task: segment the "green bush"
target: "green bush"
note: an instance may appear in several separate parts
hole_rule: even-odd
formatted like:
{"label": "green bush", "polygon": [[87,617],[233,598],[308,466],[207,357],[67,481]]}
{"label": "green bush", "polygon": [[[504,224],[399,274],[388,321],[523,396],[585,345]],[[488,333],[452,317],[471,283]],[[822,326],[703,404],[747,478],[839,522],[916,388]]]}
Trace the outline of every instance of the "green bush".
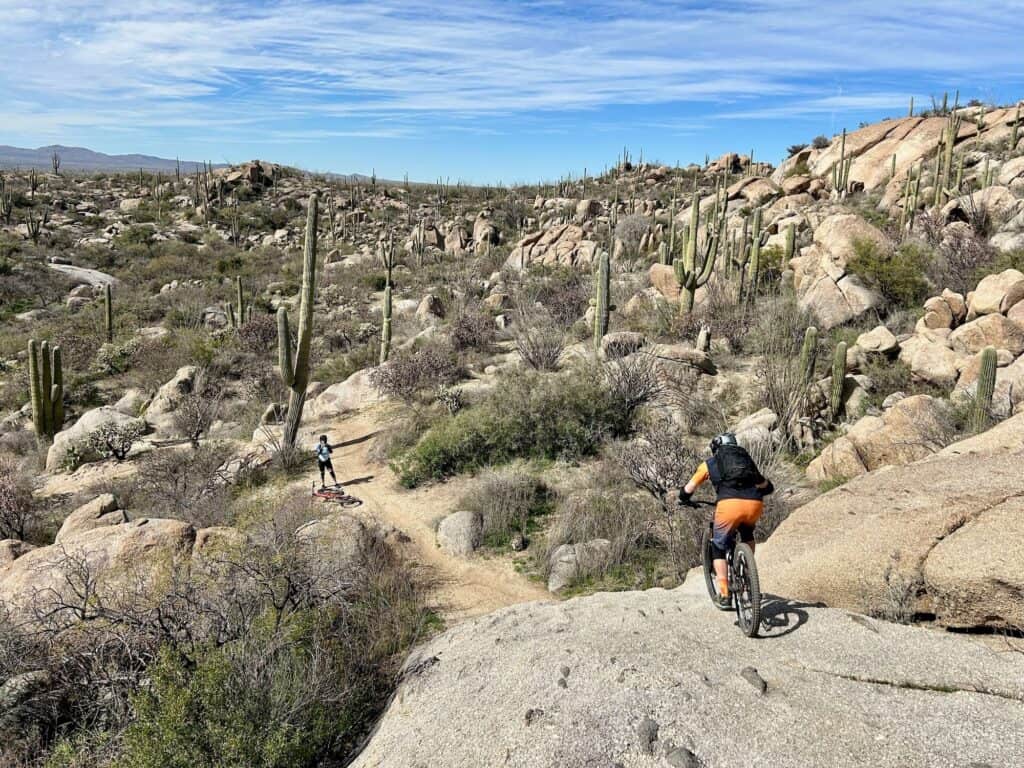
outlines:
{"label": "green bush", "polygon": [[854,240],[855,255],[848,265],[849,271],[863,278],[868,284],[877,289],[890,304],[896,307],[915,307],[928,297],[929,286],[925,276],[931,256],[930,252],[918,243],[910,242],[904,244],[891,253],[884,252],[873,240]]}
{"label": "green bush", "polygon": [[402,484],[408,487],[520,458],[573,460],[596,453],[606,438],[622,436],[630,431],[635,404],[623,403],[598,370],[582,365],[556,376],[546,376],[524,370],[506,379],[478,405],[465,409],[433,426],[412,450],[395,463]]}

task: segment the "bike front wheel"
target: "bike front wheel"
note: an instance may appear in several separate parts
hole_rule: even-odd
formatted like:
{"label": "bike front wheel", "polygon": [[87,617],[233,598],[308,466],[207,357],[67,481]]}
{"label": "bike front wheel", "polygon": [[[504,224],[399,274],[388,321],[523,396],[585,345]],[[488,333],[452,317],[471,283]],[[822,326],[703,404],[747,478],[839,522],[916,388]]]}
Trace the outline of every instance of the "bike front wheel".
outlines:
{"label": "bike front wheel", "polygon": [[761,614],[761,595],[758,575],[753,550],[746,543],[737,543],[733,553],[732,565],[735,584],[733,598],[740,628],[747,637],[756,637],[760,628]]}
{"label": "bike front wheel", "polygon": [[716,577],[713,565],[713,554],[711,544],[712,533],[710,527],[705,527],[701,542],[701,548],[703,560],[703,569],[706,586],[711,600],[717,605],[718,601],[718,594],[716,582]]}

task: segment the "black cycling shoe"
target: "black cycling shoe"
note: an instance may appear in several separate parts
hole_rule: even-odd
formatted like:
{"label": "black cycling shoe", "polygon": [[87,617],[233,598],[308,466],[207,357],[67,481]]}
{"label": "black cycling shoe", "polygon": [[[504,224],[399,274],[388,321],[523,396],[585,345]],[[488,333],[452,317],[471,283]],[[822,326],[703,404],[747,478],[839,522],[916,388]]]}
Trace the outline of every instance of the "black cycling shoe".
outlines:
{"label": "black cycling shoe", "polygon": [[727,611],[732,610],[733,606],[732,600],[731,596],[725,596],[719,595],[716,602],[716,606],[721,610]]}

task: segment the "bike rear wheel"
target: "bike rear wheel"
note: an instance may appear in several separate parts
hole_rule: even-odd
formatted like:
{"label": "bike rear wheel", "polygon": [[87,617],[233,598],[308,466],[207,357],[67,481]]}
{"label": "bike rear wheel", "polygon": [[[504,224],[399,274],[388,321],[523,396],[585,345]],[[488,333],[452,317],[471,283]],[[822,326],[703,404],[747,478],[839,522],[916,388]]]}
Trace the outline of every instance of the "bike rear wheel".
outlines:
{"label": "bike rear wheel", "polygon": [[758,634],[761,618],[761,595],[758,575],[753,550],[746,543],[737,543],[733,551],[732,566],[735,584],[733,594],[733,598],[740,628],[747,637],[754,637]]}

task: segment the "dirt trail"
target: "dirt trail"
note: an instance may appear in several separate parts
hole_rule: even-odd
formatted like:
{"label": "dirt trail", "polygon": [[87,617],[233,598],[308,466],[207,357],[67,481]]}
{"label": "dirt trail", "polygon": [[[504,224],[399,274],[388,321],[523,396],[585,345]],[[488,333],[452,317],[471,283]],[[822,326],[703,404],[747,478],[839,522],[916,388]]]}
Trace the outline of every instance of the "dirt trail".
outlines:
{"label": "dirt trail", "polygon": [[368,457],[373,435],[380,425],[373,412],[367,412],[319,424],[314,428],[303,428],[299,437],[302,447],[308,447],[311,458],[309,474],[292,485],[308,493],[315,474],[312,449],[319,434],[327,433],[335,446],[332,458],[340,482],[350,494],[362,499],[364,504],[352,512],[393,526],[409,536],[406,555],[428,569],[433,584],[431,600],[451,623],[487,613],[506,606],[531,601],[553,599],[544,587],[515,570],[515,560],[506,556],[463,558],[448,555],[437,546],[435,535],[436,521],[456,510],[455,505],[467,486],[465,479],[409,491],[399,486],[393,472],[387,466],[372,463]]}

